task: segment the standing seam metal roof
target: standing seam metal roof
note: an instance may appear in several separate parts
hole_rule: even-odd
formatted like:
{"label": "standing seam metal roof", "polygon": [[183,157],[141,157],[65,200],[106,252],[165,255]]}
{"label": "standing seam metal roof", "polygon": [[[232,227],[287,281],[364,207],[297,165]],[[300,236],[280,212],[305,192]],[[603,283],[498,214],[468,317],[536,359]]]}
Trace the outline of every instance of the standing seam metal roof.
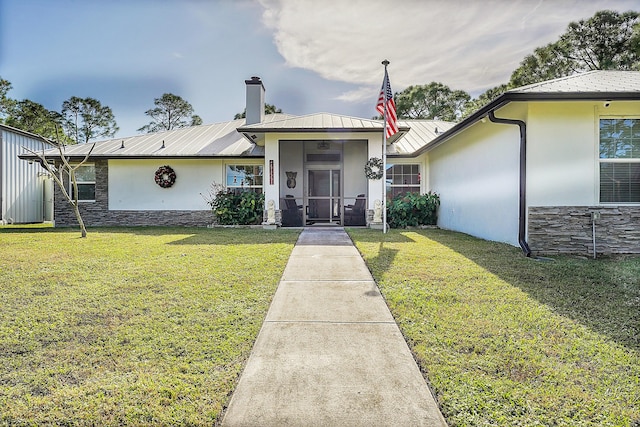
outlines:
{"label": "standing seam metal roof", "polygon": [[[91,158],[137,158],[160,157],[223,157],[240,156],[259,157],[264,155],[263,147],[258,147],[236,131],[238,127],[244,124],[244,118],[232,121],[207,125],[201,125],[161,132],[107,140],[96,142],[91,154]],[[69,145],[65,147],[65,155],[73,157],[84,157],[94,144],[85,144]],[[265,122],[272,121],[289,117],[285,114],[273,114],[265,116]],[[47,156],[55,157],[59,156],[58,149],[46,151]]]}
{"label": "standing seam metal roof", "polygon": [[[279,113],[266,115],[262,123],[246,125],[244,119],[208,125],[197,126],[156,133],[96,142],[91,156],[95,158],[147,158],[166,157],[201,158],[224,157],[264,157],[264,148],[251,142],[250,134],[262,134],[270,132],[295,133],[326,132],[382,132],[383,122],[379,120],[372,120],[326,113],[296,116]],[[514,101],[604,99],[640,99],[640,72],[622,71],[593,71],[530,85],[508,91],[461,122],[455,123],[424,120],[399,120],[400,132],[390,139],[389,154],[393,156],[416,156],[442,143],[494,110]],[[65,146],[65,155],[78,158],[84,157],[94,144],[80,144]],[[60,156],[56,148],[45,152],[50,157]],[[34,157],[26,154],[21,158]],[[435,128],[444,131],[436,133]]]}

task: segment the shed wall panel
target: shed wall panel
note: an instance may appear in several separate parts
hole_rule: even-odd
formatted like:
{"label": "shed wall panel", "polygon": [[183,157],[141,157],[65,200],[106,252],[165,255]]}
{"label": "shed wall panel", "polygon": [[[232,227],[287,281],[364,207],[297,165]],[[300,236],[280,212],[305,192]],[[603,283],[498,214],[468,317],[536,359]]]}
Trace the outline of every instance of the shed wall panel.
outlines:
{"label": "shed wall panel", "polygon": [[31,164],[17,157],[25,151],[23,146],[35,151],[42,151],[44,143],[38,139],[3,128],[0,132],[0,148],[2,152],[0,156],[0,169],[1,203],[0,220],[5,223],[23,223],[42,222],[44,218],[43,204],[44,186],[47,179],[41,166],[35,162]]}

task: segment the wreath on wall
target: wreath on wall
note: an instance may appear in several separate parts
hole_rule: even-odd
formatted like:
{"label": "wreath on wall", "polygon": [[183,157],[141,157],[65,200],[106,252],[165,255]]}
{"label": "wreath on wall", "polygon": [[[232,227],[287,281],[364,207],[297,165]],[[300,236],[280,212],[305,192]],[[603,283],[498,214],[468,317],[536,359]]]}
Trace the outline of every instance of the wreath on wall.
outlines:
{"label": "wreath on wall", "polygon": [[377,180],[381,179],[383,176],[383,163],[381,159],[376,157],[372,157],[366,162],[365,167],[365,174],[368,179]]}
{"label": "wreath on wall", "polygon": [[174,185],[176,178],[176,173],[170,166],[166,165],[160,167],[155,173],[155,181],[160,187],[164,188],[168,188]]}

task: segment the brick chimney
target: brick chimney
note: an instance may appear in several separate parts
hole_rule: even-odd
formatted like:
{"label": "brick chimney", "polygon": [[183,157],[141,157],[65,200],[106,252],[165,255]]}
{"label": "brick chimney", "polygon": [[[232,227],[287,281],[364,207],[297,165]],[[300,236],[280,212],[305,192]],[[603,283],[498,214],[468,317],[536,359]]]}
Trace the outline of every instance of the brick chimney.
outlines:
{"label": "brick chimney", "polygon": [[260,77],[253,76],[250,80],[245,80],[246,88],[246,125],[260,123],[263,121],[265,113],[265,89]]}

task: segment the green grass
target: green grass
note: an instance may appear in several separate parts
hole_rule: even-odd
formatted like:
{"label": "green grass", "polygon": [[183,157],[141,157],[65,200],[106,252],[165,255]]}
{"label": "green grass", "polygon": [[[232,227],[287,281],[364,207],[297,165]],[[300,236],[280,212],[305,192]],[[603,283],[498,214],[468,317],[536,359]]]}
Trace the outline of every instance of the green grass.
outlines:
{"label": "green grass", "polygon": [[483,241],[465,235],[437,230],[404,231],[392,230],[386,235],[370,230],[348,230],[371,270],[393,314],[437,397],[444,415],[450,426],[640,426],[640,257],[623,257],[594,260],[559,257],[552,262],[541,262],[525,258],[518,249],[507,245]]}
{"label": "green grass", "polygon": [[0,235],[0,425],[212,425],[217,421],[232,392],[259,330],[298,233],[279,229],[277,233],[260,230],[170,228],[90,229],[88,238],[80,239],[78,230],[2,227]]}

